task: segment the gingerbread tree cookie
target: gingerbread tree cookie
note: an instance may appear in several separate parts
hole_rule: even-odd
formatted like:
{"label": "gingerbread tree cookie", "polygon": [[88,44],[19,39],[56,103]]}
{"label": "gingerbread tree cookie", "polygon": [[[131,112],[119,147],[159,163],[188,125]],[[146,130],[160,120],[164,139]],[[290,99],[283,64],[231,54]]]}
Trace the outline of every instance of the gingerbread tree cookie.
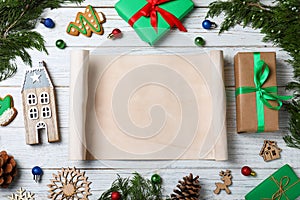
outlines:
{"label": "gingerbread tree cookie", "polygon": [[101,36],[104,32],[102,25],[105,21],[105,17],[103,13],[101,12],[98,14],[95,10],[90,4],[86,8],[84,13],[81,12],[77,13],[76,17],[75,22],[70,22],[67,28],[67,33],[74,36],[78,36],[80,33],[88,37],[90,37],[91,36],[93,32]]}

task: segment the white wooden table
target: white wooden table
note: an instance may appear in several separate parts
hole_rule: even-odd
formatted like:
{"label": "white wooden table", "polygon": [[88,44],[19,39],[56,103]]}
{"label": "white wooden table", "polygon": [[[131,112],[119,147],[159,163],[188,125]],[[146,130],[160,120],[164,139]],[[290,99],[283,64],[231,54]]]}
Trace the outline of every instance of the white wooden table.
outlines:
{"label": "white wooden table", "polygon": [[[86,174],[91,182],[92,195],[89,199],[97,199],[103,191],[109,188],[117,173],[125,177],[129,176],[132,172],[138,172],[149,178],[154,173],[160,174],[163,179],[164,193],[170,195],[178,180],[190,173],[200,176],[201,188],[201,199],[244,199],[244,195],[269,175],[286,163],[290,164],[300,176],[300,150],[288,148],[282,139],[283,135],[287,133],[288,123],[288,116],[286,111],[280,111],[280,131],[273,133],[251,134],[236,134],[233,59],[234,54],[240,51],[277,51],[277,76],[280,93],[284,93],[284,86],[292,77],[292,68],[284,60],[288,58],[286,53],[268,43],[260,42],[263,37],[258,31],[247,28],[237,27],[221,35],[217,34],[218,30],[204,30],[201,25],[208,10],[207,6],[213,0],[194,0],[196,6],[192,13],[185,18],[184,24],[188,30],[186,36],[191,38],[191,43],[183,45],[175,39],[180,32],[175,30],[159,43],[157,48],[162,47],[168,48],[172,51],[183,51],[187,47],[194,47],[193,40],[196,36],[201,36],[207,41],[204,50],[219,49],[224,51],[225,63],[225,82],[227,94],[227,120],[229,161],[220,162],[199,160],[187,161],[178,160],[170,161],[88,161],[68,161],[68,154],[69,83],[70,63],[69,55],[71,49],[94,49],[106,40],[106,36],[115,28],[120,28],[125,34],[133,29],[117,15],[114,6],[117,0],[87,0],[81,5],[67,5],[60,9],[46,11],[43,16],[52,18],[56,23],[56,28],[47,30],[42,24],[38,24],[36,30],[44,36],[49,55],[35,51],[30,51],[34,64],[37,65],[39,61],[43,60],[47,63],[48,69],[56,88],[60,130],[61,134],[61,142],[50,144],[46,142],[46,135],[42,136],[43,144],[35,146],[25,145],[25,131],[23,121],[22,105],[20,92],[22,81],[26,66],[19,61],[18,72],[14,77],[0,83],[0,96],[4,97],[8,93],[14,97],[14,102],[18,112],[16,119],[8,126],[0,128],[0,148],[15,156],[19,167],[19,174],[14,183],[7,189],[0,189],[0,200],[5,199],[19,188],[22,187],[36,194],[36,199],[47,199],[49,179],[62,167],[76,167],[86,171]],[[65,30],[69,22],[74,20],[77,12],[83,11],[87,4],[94,6],[98,12],[101,11],[106,15],[107,21],[104,25],[105,32],[104,36],[93,36],[89,39],[84,36],[74,37],[68,35]],[[265,139],[275,140],[283,150],[281,159],[267,163],[258,155]],[[232,195],[227,195],[224,191],[219,195],[214,195],[215,182],[219,181],[219,170],[231,169],[233,176]],[[116,42],[116,46],[123,46],[130,43],[134,48],[151,48],[153,52],[157,50],[144,44],[138,39],[127,42],[126,37]],[[34,165],[42,166],[44,173],[41,183],[35,183],[32,178],[31,170]],[[243,165],[250,165],[259,174],[255,178],[242,176],[240,170]],[[69,45],[64,51],[55,47],[56,39],[63,39]],[[220,17],[212,20],[219,24],[224,20]],[[112,52],[118,49],[114,46],[106,48]]]}

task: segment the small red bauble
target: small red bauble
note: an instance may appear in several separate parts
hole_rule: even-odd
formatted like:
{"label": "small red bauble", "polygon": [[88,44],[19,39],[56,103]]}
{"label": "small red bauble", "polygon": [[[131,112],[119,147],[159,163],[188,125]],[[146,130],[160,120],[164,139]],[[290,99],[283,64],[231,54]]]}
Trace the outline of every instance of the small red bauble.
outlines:
{"label": "small red bauble", "polygon": [[118,192],[115,191],[111,193],[111,200],[120,200],[121,198],[121,194]]}
{"label": "small red bauble", "polygon": [[120,29],[115,28],[114,30],[113,28],[113,30],[108,36],[109,39],[113,39],[120,38],[122,37],[122,33]]}
{"label": "small red bauble", "polygon": [[253,176],[256,176],[256,174],[250,167],[246,166],[244,166],[243,168],[242,166],[241,173],[245,176],[251,176],[249,175]]}

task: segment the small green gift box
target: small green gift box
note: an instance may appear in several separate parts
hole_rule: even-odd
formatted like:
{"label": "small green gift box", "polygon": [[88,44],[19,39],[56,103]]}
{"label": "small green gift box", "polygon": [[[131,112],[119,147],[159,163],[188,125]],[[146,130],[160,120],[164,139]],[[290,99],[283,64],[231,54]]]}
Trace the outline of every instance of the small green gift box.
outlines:
{"label": "small green gift box", "polygon": [[294,200],[298,197],[300,196],[300,180],[291,167],[287,164],[286,164],[269,177],[266,179],[246,195],[245,198],[247,200]]}
{"label": "small green gift box", "polygon": [[120,16],[134,28],[136,32],[142,40],[152,45],[157,41],[174,26],[177,26],[178,30],[186,32],[187,31],[182,24],[180,20],[192,10],[194,6],[193,2],[190,0],[121,0],[114,6]]}

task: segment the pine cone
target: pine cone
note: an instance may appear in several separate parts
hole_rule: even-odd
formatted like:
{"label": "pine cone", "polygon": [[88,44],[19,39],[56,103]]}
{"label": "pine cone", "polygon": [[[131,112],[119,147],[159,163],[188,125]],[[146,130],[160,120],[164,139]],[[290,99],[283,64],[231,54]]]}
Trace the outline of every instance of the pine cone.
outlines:
{"label": "pine cone", "polygon": [[6,151],[1,151],[0,154],[0,187],[5,188],[7,188],[17,174],[16,161],[15,161],[13,156],[8,155]]}
{"label": "pine cone", "polygon": [[190,175],[182,178],[184,179],[177,182],[179,183],[176,187],[180,189],[175,189],[173,190],[174,194],[171,194],[171,200],[199,200],[200,194],[200,190],[201,188],[199,180],[199,176],[197,176],[194,178],[193,179],[193,174],[190,173]]}

